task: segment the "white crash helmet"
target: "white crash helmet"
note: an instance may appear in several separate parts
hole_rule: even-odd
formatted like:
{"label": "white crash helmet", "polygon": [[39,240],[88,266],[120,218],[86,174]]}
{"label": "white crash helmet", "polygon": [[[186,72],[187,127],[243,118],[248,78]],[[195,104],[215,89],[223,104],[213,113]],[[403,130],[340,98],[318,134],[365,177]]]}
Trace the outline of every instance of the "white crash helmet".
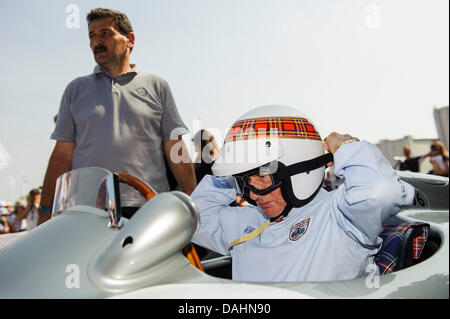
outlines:
{"label": "white crash helmet", "polygon": [[322,139],[314,123],[303,113],[292,107],[273,105],[257,107],[243,115],[233,124],[226,137],[219,157],[212,166],[212,173],[217,176],[234,176],[237,188],[248,202],[255,204],[249,197],[249,190],[241,189],[246,186],[238,183],[239,177],[264,171],[268,172],[272,175],[273,187],[269,192],[280,187],[285,200],[290,207],[300,207],[312,200],[322,186],[326,164],[332,160],[332,153],[325,153]]}

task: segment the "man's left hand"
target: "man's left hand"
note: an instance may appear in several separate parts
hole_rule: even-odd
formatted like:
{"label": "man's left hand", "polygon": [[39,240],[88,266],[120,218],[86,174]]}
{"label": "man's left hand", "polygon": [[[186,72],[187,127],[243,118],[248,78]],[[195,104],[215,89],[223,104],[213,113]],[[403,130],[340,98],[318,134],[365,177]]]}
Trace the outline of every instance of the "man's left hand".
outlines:
{"label": "man's left hand", "polygon": [[[325,150],[333,154],[339,149],[339,147],[345,143],[349,143],[353,141],[359,141],[359,138],[346,134],[343,135],[335,132],[333,132],[324,139],[324,146]],[[330,167],[334,164],[331,162],[326,165]]]}

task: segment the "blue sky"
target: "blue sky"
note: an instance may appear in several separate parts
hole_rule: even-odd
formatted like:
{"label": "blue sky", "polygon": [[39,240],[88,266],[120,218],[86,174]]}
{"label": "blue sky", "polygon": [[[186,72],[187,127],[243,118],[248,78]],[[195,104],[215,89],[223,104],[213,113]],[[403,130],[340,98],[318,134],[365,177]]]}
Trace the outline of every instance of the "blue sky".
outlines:
{"label": "blue sky", "polygon": [[[6,167],[0,166],[0,199],[14,200],[31,188],[41,185],[49,157],[55,143],[49,139],[64,87],[75,77],[92,73],[95,63],[89,48],[85,18],[87,12],[94,7],[107,7],[125,12],[132,22],[136,36],[136,44],[132,54],[132,62],[138,64],[144,72],[156,74],[169,82],[182,117],[189,129],[212,128],[223,135],[237,117],[254,107],[269,104],[282,104],[297,107],[313,119],[324,137],[333,131],[349,133],[375,143],[381,139],[397,139],[409,134],[418,137],[437,137],[432,111],[434,106],[441,107],[449,104],[449,2],[445,0],[279,0],[226,0],[64,1],[59,0],[31,1],[0,1],[1,70],[0,77],[0,152],[10,155]],[[74,11],[65,12],[71,3],[79,9],[79,27],[70,28]]]}

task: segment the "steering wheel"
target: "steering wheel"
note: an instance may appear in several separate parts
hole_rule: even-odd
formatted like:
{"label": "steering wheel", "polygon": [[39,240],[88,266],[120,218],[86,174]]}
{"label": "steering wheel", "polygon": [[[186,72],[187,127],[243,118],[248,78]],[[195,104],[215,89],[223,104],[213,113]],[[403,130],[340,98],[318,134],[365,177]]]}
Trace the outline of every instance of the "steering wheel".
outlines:
{"label": "steering wheel", "polygon": [[[140,194],[146,198],[146,200],[149,200],[157,194],[155,190],[139,179],[127,173],[123,172],[117,172],[115,173],[118,177],[120,182],[128,185],[132,187],[137,190]],[[204,270],[201,264],[197,253],[192,243],[190,243],[183,247],[182,251],[185,256],[190,262],[196,268],[203,272]]]}

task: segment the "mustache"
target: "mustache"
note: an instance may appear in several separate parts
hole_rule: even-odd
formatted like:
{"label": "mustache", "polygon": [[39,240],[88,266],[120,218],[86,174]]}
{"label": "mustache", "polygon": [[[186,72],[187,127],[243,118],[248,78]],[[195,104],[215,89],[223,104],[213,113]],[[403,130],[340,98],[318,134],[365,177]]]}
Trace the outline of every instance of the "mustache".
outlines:
{"label": "mustache", "polygon": [[107,51],[107,48],[106,47],[102,45],[99,45],[95,47],[94,50],[94,54],[98,54],[96,53],[101,52]]}

